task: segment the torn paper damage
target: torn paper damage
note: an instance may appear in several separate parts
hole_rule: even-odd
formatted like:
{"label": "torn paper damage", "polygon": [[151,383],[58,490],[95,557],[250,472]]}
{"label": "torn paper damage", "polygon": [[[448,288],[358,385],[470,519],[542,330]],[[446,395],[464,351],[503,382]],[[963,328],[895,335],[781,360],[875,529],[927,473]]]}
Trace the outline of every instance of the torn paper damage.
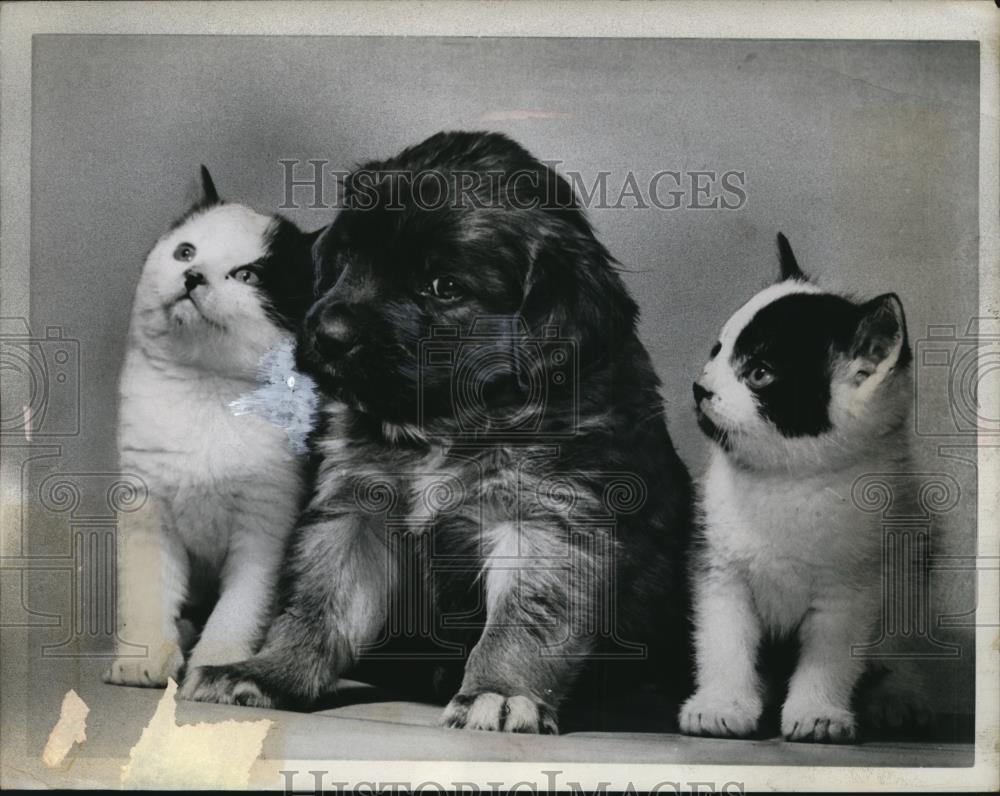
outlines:
{"label": "torn paper damage", "polygon": [[127,789],[244,789],[248,786],[251,766],[261,753],[264,740],[273,723],[269,720],[244,721],[228,720],[216,723],[201,723],[181,726],[176,723],[176,682],[170,679],[163,697],[136,745],[131,749],[129,763],[122,767],[121,784]]}
{"label": "torn paper damage", "polygon": [[50,734],[42,755],[42,759],[46,766],[53,768],[60,765],[74,744],[86,741],[86,719],[90,709],[84,701],[71,688],[63,698],[59,719]]}

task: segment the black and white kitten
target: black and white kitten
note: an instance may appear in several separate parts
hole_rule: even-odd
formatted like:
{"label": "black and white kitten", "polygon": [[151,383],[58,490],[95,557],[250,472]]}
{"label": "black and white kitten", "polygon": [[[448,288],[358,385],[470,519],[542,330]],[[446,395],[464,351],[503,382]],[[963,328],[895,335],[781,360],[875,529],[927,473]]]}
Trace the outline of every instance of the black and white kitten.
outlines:
{"label": "black and white kitten", "polygon": [[285,431],[253,414],[235,414],[229,404],[257,386],[257,365],[266,352],[291,339],[312,298],[311,238],[288,220],[220,200],[208,171],[202,166],[202,199],[156,243],[146,259],[136,293],[120,387],[119,449],[121,470],[142,476],[150,494],[141,510],[121,516],[118,547],[118,656],[105,675],[105,681],[123,685],[162,686],[180,673],[185,660],[177,621],[184,604],[217,591],[219,597],[190,656],[190,666],[232,662],[250,655],[282,555],[285,537],[294,523],[303,487],[302,461],[289,447]]}
{"label": "black and white kitten", "polygon": [[[736,737],[756,734],[765,706],[765,685],[757,664],[761,645],[771,639],[794,638],[801,648],[781,712],[781,732],[790,741],[852,741],[857,735],[854,697],[867,663],[851,649],[876,639],[882,590],[880,519],[852,504],[852,485],[861,474],[876,472],[912,472],[907,418],[912,397],[911,358],[901,301],[889,293],[860,304],[821,289],[802,274],[785,237],[778,235],[783,279],[754,296],[727,321],[693,390],[699,425],[714,442],[709,465],[701,486],[702,544],[694,559],[697,689],[679,713],[682,732]],[[917,696],[909,677],[896,683],[900,693]]]}

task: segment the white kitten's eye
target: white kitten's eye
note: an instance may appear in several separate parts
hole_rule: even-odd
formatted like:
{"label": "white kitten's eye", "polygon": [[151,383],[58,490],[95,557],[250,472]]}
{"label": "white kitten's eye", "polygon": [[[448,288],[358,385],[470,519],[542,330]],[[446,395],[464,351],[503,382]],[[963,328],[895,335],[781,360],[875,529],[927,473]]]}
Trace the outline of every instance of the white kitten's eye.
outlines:
{"label": "white kitten's eye", "polygon": [[194,259],[197,250],[195,246],[186,242],[182,242],[175,248],[173,255],[174,259],[181,262],[190,262]]}
{"label": "white kitten's eye", "polygon": [[767,367],[763,365],[757,365],[747,374],[747,381],[751,388],[756,390],[761,389],[771,384],[775,379],[775,374]]}
{"label": "white kitten's eye", "polygon": [[238,281],[250,285],[256,285],[260,283],[260,276],[257,270],[248,266],[244,266],[236,269],[230,275]]}

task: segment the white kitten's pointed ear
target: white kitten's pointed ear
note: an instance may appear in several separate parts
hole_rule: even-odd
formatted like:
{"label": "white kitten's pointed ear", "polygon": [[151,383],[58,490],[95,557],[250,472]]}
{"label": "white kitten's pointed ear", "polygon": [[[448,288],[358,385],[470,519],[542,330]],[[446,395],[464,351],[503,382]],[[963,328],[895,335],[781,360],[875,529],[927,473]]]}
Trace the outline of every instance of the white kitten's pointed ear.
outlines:
{"label": "white kitten's pointed ear", "polygon": [[859,307],[859,319],[851,349],[852,359],[866,363],[873,373],[885,374],[895,368],[905,368],[911,359],[903,307],[899,297],[894,293],[886,293]]}
{"label": "white kitten's pointed ear", "polygon": [[210,172],[205,165],[201,165],[200,169],[202,196],[201,203],[207,205],[222,203],[220,198]]}
{"label": "white kitten's pointed ear", "polygon": [[783,233],[779,232],[777,236],[777,240],[779,253],[780,271],[780,281],[784,281],[792,279],[802,281],[806,281],[808,278],[800,268],[793,251],[787,238]]}

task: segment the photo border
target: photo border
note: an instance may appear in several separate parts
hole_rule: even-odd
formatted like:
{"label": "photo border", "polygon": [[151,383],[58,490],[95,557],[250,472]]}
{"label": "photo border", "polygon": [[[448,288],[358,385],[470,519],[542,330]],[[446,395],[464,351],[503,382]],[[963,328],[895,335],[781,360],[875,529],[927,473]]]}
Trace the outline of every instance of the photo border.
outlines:
{"label": "photo border", "polygon": [[[36,34],[159,34],[361,36],[516,36],[771,39],[977,40],[980,46],[979,213],[980,316],[997,316],[1000,287],[1000,250],[1000,173],[998,169],[998,136],[1000,15],[992,3],[980,2],[902,2],[778,0],[760,3],[713,0],[662,2],[498,2],[486,4],[433,0],[417,3],[378,2],[286,3],[247,2],[53,3],[4,4],[0,17],[0,315],[29,318],[30,189],[32,36]],[[377,781],[514,783],[524,780],[546,786],[546,771],[560,770],[559,782],[576,781],[586,790],[608,781],[610,789],[648,789],[663,781],[689,783],[742,781],[748,790],[773,789],[816,790],[982,789],[998,787],[1000,648],[995,623],[1000,611],[996,562],[1000,560],[996,517],[1000,508],[997,450],[979,439],[975,766],[945,769],[627,764],[595,764],[257,760],[251,775],[251,788],[282,788],[281,769],[326,769],[345,782]],[[2,757],[5,787],[51,785],[118,787],[122,758],[78,758],[68,773],[40,768],[40,750],[26,749],[16,723],[29,707],[27,629],[3,630],[1,658],[5,683]],[[9,517],[9,484],[3,483],[3,518]],[[1000,402],[994,390],[982,400]]]}

